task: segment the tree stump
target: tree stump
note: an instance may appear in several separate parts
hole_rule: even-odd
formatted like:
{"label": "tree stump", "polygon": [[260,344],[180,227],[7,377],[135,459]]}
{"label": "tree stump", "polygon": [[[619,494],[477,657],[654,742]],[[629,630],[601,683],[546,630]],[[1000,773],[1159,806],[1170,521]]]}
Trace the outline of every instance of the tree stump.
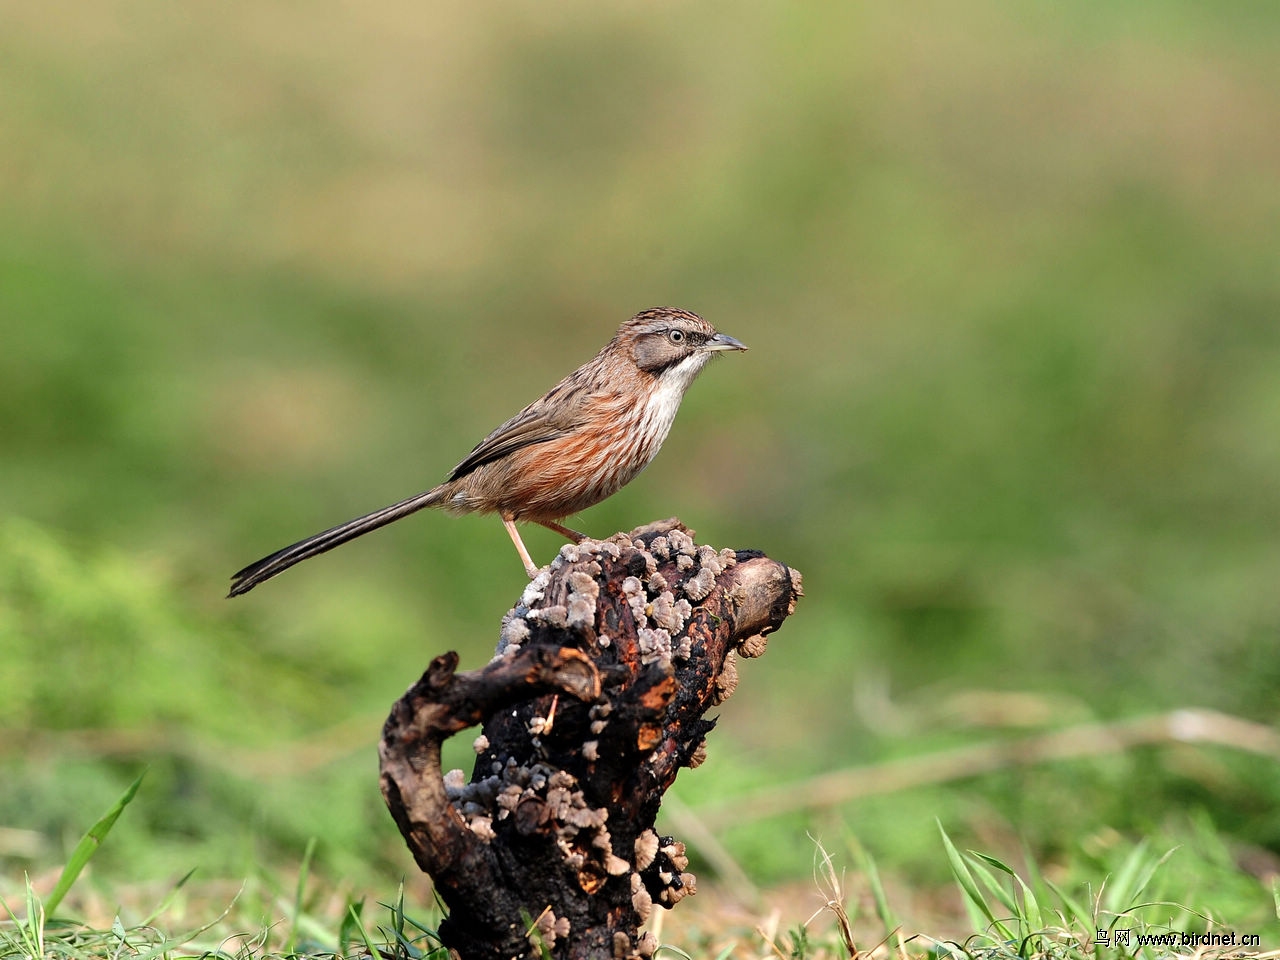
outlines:
{"label": "tree stump", "polygon": [[[754,551],[717,550],[694,544],[691,531],[673,518],[603,540],[566,545],[504,618],[496,656],[481,670],[456,674],[457,654],[439,656],[390,712],[380,746],[381,784],[385,800],[418,865],[431,875],[450,912],[439,931],[443,942],[463,960],[506,960],[548,952],[555,958],[648,957],[657,946],[652,935],[638,932],[656,904],[668,909],[696,888],[682,844],[653,830],[662,796],[682,766],[696,767],[705,757],[708,709],[726,700],[737,684],[737,655],[760,656],[767,636],[792,612],[802,587],[799,573]],[[441,772],[441,744],[445,738],[482,722],[473,777]]]}

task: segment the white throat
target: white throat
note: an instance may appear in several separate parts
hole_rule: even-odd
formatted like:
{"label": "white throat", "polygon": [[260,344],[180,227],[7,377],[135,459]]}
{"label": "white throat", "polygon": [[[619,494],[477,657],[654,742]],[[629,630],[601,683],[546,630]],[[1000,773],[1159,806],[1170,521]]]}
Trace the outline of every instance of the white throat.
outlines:
{"label": "white throat", "polygon": [[657,445],[661,445],[673,422],[685,392],[710,359],[710,353],[698,352],[691,355],[659,374],[657,388],[648,400],[645,418],[657,433]]}

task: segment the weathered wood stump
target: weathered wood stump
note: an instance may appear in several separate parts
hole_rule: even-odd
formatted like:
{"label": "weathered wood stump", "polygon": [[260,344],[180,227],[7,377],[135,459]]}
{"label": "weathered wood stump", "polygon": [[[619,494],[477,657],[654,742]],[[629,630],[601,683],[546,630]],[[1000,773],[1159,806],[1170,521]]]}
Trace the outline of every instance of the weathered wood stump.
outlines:
{"label": "weathered wood stump", "polygon": [[[382,792],[419,866],[430,874],[450,911],[439,932],[447,947],[466,960],[537,956],[543,945],[556,958],[644,957],[657,948],[652,936],[637,933],[656,903],[668,909],[695,888],[682,844],[653,830],[662,796],[682,766],[696,767],[705,756],[705,738],[716,722],[703,714],[732,693],[738,681],[735,655],[758,657],[802,593],[799,573],[754,551],[717,550],[694,544],[691,532],[673,518],[598,542],[567,545],[504,619],[497,654],[482,670],[456,674],[457,654],[440,655],[390,712],[380,747]],[[478,758],[469,784],[460,771],[441,773],[441,741],[480,722],[484,733],[474,741]]]}

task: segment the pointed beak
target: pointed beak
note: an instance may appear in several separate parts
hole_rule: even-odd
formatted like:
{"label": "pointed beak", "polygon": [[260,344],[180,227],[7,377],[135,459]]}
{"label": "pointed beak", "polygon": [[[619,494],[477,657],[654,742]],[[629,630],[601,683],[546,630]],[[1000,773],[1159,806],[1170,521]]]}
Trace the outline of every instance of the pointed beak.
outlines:
{"label": "pointed beak", "polygon": [[705,349],[713,351],[744,351],[748,349],[743,343],[732,337],[721,333],[718,333],[705,343]]}

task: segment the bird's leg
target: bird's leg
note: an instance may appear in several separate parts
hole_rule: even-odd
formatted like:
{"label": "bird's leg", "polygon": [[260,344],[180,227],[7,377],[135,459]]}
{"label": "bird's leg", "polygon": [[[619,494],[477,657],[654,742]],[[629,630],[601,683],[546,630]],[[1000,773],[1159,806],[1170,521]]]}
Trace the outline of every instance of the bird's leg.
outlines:
{"label": "bird's leg", "polygon": [[528,576],[533,579],[538,575],[539,569],[533,562],[526,548],[512,519],[506,516],[502,516],[502,521],[523,563]]}
{"label": "bird's leg", "polygon": [[548,521],[538,520],[537,523],[555,532],[576,543],[581,541],[587,539],[587,535],[571,529],[553,521]]}

